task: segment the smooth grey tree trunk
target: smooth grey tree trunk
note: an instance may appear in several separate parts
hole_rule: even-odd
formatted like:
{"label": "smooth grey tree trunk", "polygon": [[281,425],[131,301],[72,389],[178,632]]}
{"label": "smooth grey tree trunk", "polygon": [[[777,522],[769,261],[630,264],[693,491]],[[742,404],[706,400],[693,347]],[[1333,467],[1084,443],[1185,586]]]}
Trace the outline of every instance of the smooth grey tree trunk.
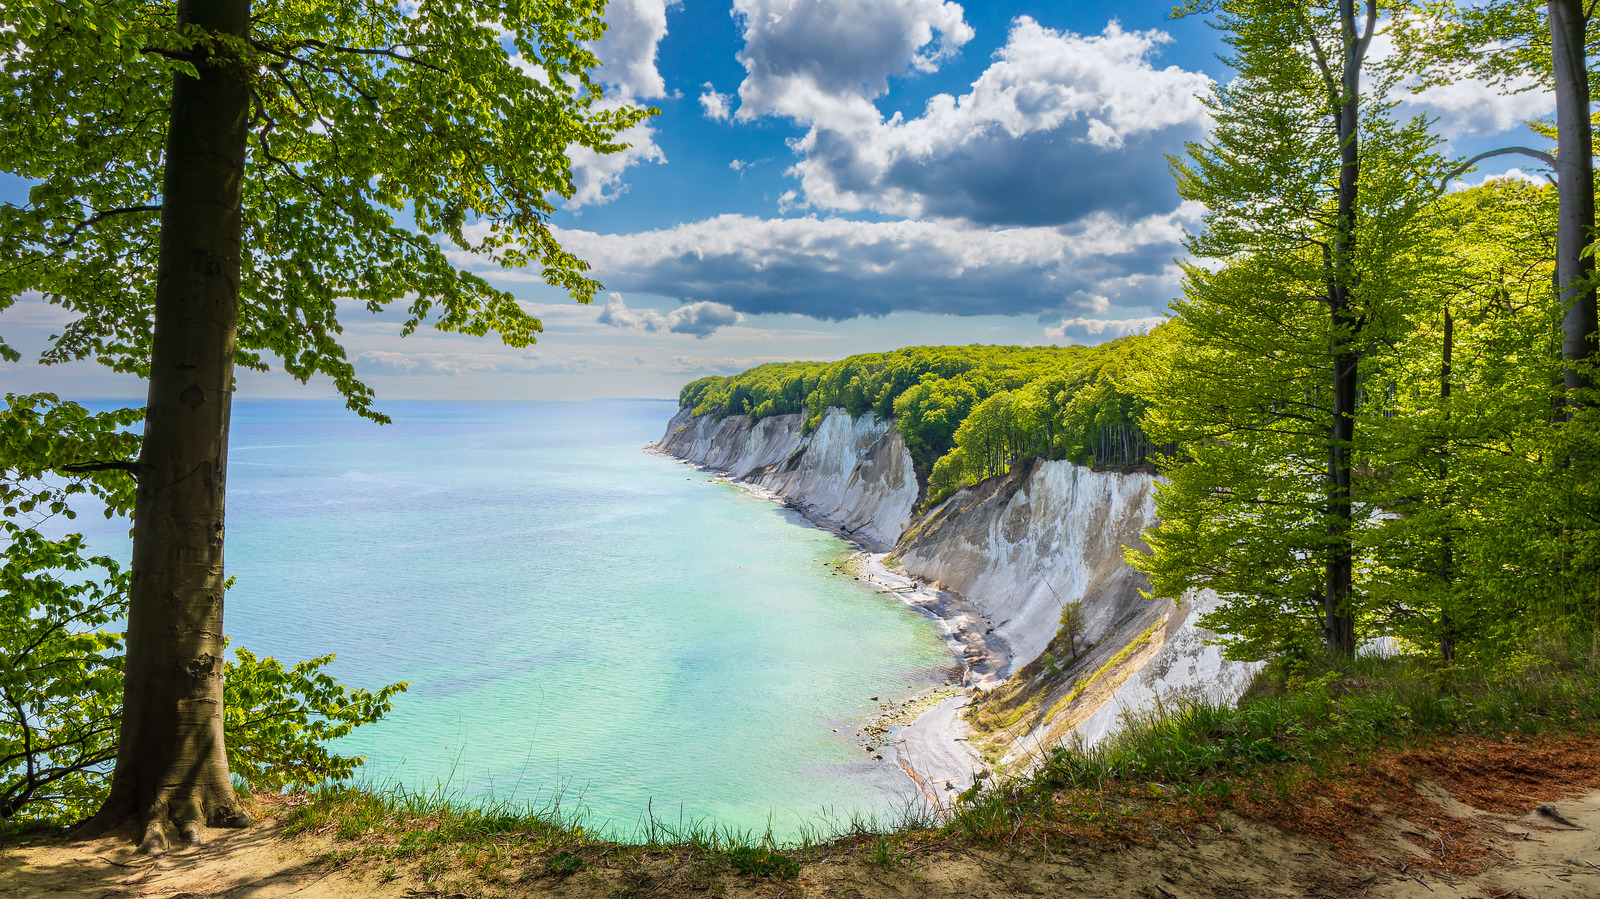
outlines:
{"label": "smooth grey tree trunk", "polygon": [[1350,306],[1355,283],[1354,260],[1360,161],[1359,124],[1360,78],[1367,42],[1357,24],[1355,0],[1340,0],[1339,8],[1344,50],[1339,82],[1340,105],[1335,116],[1341,163],[1337,193],[1337,221],[1329,263],[1328,300],[1333,338],[1333,417],[1330,432],[1326,503],[1328,545],[1326,552],[1326,585],[1322,596],[1325,638],[1332,653],[1349,657],[1356,651],[1352,593],[1354,564],[1352,464],[1359,385],[1361,317]]}
{"label": "smooth grey tree trunk", "polygon": [[[1557,144],[1556,165],[1558,198],[1557,249],[1557,281],[1565,311],[1563,321],[1563,359],[1569,363],[1594,361],[1596,351],[1597,317],[1596,294],[1591,282],[1595,261],[1583,252],[1594,238],[1595,213],[1590,90],[1585,58],[1587,21],[1582,0],[1548,0],[1547,11],[1551,31],[1554,85],[1557,107]],[[1585,374],[1569,364],[1563,381],[1567,393],[1590,386]]]}
{"label": "smooth grey tree trunk", "polygon": [[[213,59],[198,63],[199,78],[175,77],[166,150],[147,416],[138,465],[128,637],[119,751],[107,801],[85,828],[86,834],[135,827],[143,851],[162,852],[175,836],[198,843],[204,826],[242,826],[250,822],[235,798],[223,744],[223,585],[224,495],[242,244],[241,207],[249,107],[248,75],[242,62]],[[179,0],[176,20],[217,34],[248,35],[250,0]]]}

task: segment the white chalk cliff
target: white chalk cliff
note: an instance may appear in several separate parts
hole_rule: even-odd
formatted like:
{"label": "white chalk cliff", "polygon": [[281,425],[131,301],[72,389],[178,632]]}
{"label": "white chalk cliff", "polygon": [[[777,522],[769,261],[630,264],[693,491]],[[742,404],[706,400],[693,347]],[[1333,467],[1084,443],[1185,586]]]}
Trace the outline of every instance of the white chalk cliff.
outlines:
{"label": "white chalk cliff", "polygon": [[1154,522],[1153,475],[1092,470],[1066,461],[1041,461],[962,490],[913,519],[919,488],[908,451],[893,425],[870,414],[854,419],[838,408],[828,410],[813,433],[801,435],[803,415],[771,416],[753,424],[747,416],[693,416],[683,409],[671,421],[657,449],[749,484],[891,556],[905,574],[957,595],[993,629],[986,639],[1004,643],[998,676],[1009,675],[1041,656],[1055,635],[1061,606],[1068,601],[1082,602],[1086,640],[1096,646],[1070,671],[1098,672],[1125,647],[1144,637],[1140,652],[1123,654],[1129,661],[1071,708],[1070,722],[1045,715],[1008,736],[1015,745],[1032,738],[1060,739],[1065,724],[1093,743],[1112,731],[1120,711],[1147,707],[1157,699],[1180,694],[1231,701],[1247,686],[1255,668],[1223,661],[1208,641],[1216,636],[1193,623],[1216,599],[1206,594],[1180,605],[1141,595],[1146,579],[1124,561],[1124,547],[1143,548],[1142,532]]}
{"label": "white chalk cliff", "polygon": [[674,416],[657,448],[662,452],[720,472],[787,501],[810,518],[835,527],[873,547],[885,550],[895,545],[908,523],[920,489],[902,437],[890,422],[868,415],[853,420],[843,409],[829,409],[813,432],[802,436],[803,415],[795,414],[767,417],[756,423],[741,414],[718,420],[711,416],[692,416],[684,409]]}

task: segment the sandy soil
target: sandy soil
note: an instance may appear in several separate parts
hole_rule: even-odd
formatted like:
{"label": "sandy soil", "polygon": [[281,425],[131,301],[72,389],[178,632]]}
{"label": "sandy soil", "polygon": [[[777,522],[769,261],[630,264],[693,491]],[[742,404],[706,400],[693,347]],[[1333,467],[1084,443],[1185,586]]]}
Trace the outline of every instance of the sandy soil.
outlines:
{"label": "sandy soil", "polygon": [[79,896],[112,899],[119,897],[228,897],[232,899],[253,899],[293,895],[305,899],[346,896],[361,897],[404,896],[409,885],[394,881],[387,884],[323,862],[328,846],[325,840],[282,838],[279,824],[268,822],[243,830],[212,830],[204,846],[187,848],[156,858],[136,855],[131,839],[110,838],[73,844],[0,849],[0,898],[54,899]]}
{"label": "sandy soil", "polygon": [[928,807],[938,810],[948,807],[959,793],[971,787],[977,775],[987,769],[968,741],[968,728],[963,713],[970,701],[970,696],[958,695],[947,699],[925,712],[909,725],[900,729],[895,738],[896,761],[917,785]]}
{"label": "sandy soil", "polygon": [[545,873],[539,855],[520,857],[510,844],[500,856],[507,864],[488,880],[472,877],[464,862],[452,871],[425,878],[410,860],[350,862],[344,843],[317,836],[285,839],[273,820],[244,831],[212,831],[209,844],[154,859],[136,856],[126,841],[111,839],[86,843],[0,848],[0,898],[117,897],[264,899],[271,897],[459,897],[480,896],[575,897],[722,895],[733,897],[976,897],[990,899],[1023,895],[1163,899],[1206,897],[1304,897],[1591,899],[1600,895],[1600,790],[1565,797],[1522,815],[1489,812],[1469,805],[1429,781],[1416,784],[1417,796],[1445,814],[1493,832],[1491,861],[1462,874],[1447,874],[1425,861],[1415,822],[1393,816],[1364,829],[1365,838],[1385,847],[1365,863],[1352,863],[1341,848],[1230,815],[1121,849],[1090,849],[1077,842],[1023,837],[1008,848],[977,849],[909,843],[878,852],[869,840],[816,851],[795,880],[781,881],[736,875],[687,849],[598,853],[579,874],[562,879]]}

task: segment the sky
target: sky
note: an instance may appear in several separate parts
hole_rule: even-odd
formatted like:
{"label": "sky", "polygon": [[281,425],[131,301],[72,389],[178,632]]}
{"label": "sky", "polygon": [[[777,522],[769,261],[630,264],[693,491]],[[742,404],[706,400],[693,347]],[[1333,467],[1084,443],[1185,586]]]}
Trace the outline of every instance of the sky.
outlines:
{"label": "sky", "polygon": [[[517,350],[488,339],[421,331],[401,339],[399,315],[344,311],[345,344],[360,373],[383,399],[582,400],[610,397],[673,397],[687,381],[772,361],[831,359],[919,344],[1092,344],[1150,327],[1179,293],[1183,235],[1199,226],[1203,210],[1177,197],[1165,157],[1206,136],[1210,121],[1199,96],[1230,77],[1220,36],[1200,18],[1169,19],[1167,2],[979,3],[895,0],[610,0],[606,36],[595,48],[608,101],[653,106],[662,112],[622,136],[632,147],[612,156],[574,155],[574,193],[552,220],[561,243],[591,264],[604,289],[585,307],[543,284],[536,271],[501,271],[460,253],[455,260],[514,294],[545,326],[537,346]],[[1435,116],[1446,154],[1463,156],[1506,144],[1545,146],[1522,121],[1553,114],[1553,99],[1538,90],[1508,96],[1481,82],[1461,82],[1398,95],[1398,114]],[[75,398],[142,398],[143,384],[88,363],[47,367],[0,362],[5,391],[49,390]],[[27,296],[0,317],[0,332],[17,347],[36,350],[69,321],[59,309]],[[333,396],[328,383],[302,385],[278,371],[239,373],[239,398]],[[1520,170],[1516,157],[1498,157],[1460,184]],[[0,183],[0,200],[20,194],[15,180]]]}

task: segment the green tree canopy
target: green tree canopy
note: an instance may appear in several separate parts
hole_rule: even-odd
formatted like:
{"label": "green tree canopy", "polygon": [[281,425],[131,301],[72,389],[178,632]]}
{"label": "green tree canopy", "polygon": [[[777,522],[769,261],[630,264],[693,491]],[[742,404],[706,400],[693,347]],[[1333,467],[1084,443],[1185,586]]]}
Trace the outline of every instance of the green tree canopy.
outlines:
{"label": "green tree canopy", "polygon": [[1415,274],[1420,212],[1432,195],[1440,166],[1425,122],[1396,123],[1382,101],[1393,76],[1370,83],[1368,53],[1379,15],[1376,2],[1292,3],[1238,0],[1216,4],[1217,25],[1225,30],[1238,78],[1216,86],[1208,103],[1217,123],[1209,138],[1172,163],[1180,194],[1207,207],[1203,230],[1188,237],[1183,298],[1173,303],[1179,340],[1136,390],[1150,407],[1145,423],[1156,440],[1178,444],[1180,461],[1156,496],[1160,525],[1147,538],[1154,555],[1133,557],[1159,595],[1176,596],[1193,587],[1213,587],[1228,598],[1210,621],[1257,655],[1320,636],[1332,651],[1353,655],[1363,614],[1357,532],[1372,509],[1357,486],[1385,392],[1373,359],[1394,336],[1400,307]]}
{"label": "green tree canopy", "polygon": [[76,316],[45,354],[45,361],[92,358],[123,372],[148,373],[164,164],[174,76],[194,74],[197,64],[234,67],[249,88],[237,362],[261,370],[275,361],[302,382],[318,374],[330,377],[354,410],[381,419],[340,342],[340,311],[403,304],[405,333],[423,325],[527,345],[541,328],[508,293],[461,269],[449,254],[458,249],[503,267],[538,266],[548,282],[587,302],[596,288],[583,262],[561,248],[547,226],[554,196],[571,196],[570,145],[605,153],[619,148],[614,135],[648,113],[635,108],[601,108],[601,90],[588,73],[598,62],[585,45],[602,35],[601,0],[490,3],[255,0],[244,36],[179,26],[174,4],[132,0],[5,3],[0,20],[13,45],[0,64],[0,118],[9,123],[0,145],[0,170],[31,182],[26,205],[0,205],[0,311],[34,291]]}

